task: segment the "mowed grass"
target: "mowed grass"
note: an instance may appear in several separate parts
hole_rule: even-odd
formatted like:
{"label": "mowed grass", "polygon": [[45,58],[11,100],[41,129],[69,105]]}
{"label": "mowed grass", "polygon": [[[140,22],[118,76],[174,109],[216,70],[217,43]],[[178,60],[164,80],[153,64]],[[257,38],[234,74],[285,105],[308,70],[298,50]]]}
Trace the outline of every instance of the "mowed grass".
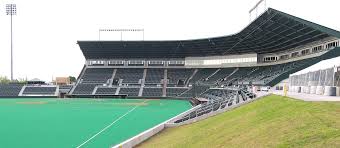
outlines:
{"label": "mowed grass", "polygon": [[140,145],[139,147],[190,147],[196,148],[197,147],[325,147],[329,148],[334,147],[340,148],[340,102],[306,102],[275,95],[271,95],[259,100],[236,109],[207,119],[199,122],[188,125],[172,128],[168,128]]}

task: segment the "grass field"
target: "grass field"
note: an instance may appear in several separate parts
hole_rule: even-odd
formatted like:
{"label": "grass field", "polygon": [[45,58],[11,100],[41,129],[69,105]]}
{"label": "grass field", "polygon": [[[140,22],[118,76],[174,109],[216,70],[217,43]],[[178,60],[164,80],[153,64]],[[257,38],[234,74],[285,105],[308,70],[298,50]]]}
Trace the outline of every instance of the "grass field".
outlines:
{"label": "grass field", "polygon": [[272,95],[259,100],[236,109],[193,124],[172,128],[168,128],[140,145],[138,147],[160,147],[164,148],[169,147],[190,147],[194,148],[199,147],[284,147],[311,147],[340,148],[340,102],[305,102],[275,95]]}
{"label": "grass field", "polygon": [[48,148],[91,147],[95,148],[104,147],[110,147],[138,134],[162,122],[183,112],[191,107],[189,101],[171,100],[134,100],[112,99],[99,100],[89,99],[71,99],[67,100],[49,99],[0,99],[0,148],[23,148],[21,147]]}

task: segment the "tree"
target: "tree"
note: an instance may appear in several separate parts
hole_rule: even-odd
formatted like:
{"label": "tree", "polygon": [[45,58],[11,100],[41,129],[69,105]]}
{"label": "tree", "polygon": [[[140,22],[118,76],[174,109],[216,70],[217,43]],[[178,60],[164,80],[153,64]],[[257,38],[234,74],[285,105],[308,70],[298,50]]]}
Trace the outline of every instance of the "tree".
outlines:
{"label": "tree", "polygon": [[73,76],[69,76],[70,82],[72,83],[77,81],[75,77]]}
{"label": "tree", "polygon": [[6,84],[10,83],[10,80],[5,76],[0,76],[0,84]]}

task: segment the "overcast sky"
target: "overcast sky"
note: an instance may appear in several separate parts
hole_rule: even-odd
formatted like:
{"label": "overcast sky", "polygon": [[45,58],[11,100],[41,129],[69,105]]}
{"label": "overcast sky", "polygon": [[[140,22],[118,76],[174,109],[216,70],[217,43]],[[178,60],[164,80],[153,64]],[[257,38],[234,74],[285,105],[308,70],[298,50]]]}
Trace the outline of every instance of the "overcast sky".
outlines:
{"label": "overcast sky", "polygon": [[[219,36],[237,33],[249,23],[249,16],[248,11],[258,0],[142,0],[61,0],[2,0],[0,3],[0,75],[4,75],[10,77],[10,17],[5,15],[5,4],[9,3],[13,3],[17,4],[17,16],[13,17],[14,61],[14,78],[39,78],[47,81],[51,81],[52,77],[73,75],[77,77],[80,72],[85,60],[76,42],[78,40],[98,40],[98,29],[103,28],[145,28],[145,40],[162,40],[193,39]],[[311,21],[340,31],[339,0],[267,0],[267,6]],[[101,39],[108,40],[119,40],[119,34],[115,33],[103,33]],[[124,34],[123,39],[128,40],[137,40],[142,39],[141,33]]]}

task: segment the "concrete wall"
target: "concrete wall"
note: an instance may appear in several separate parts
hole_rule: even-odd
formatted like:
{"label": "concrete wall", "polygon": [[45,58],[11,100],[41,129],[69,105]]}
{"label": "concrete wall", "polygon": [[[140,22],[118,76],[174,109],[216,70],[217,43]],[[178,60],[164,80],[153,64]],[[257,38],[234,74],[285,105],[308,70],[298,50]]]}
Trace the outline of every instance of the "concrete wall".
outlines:
{"label": "concrete wall", "polygon": [[322,86],[317,86],[316,89],[316,94],[319,95],[323,95],[324,93],[324,87]]}
{"label": "concrete wall", "polygon": [[329,86],[325,86],[324,89],[324,95],[327,96],[336,96],[336,87]]}
{"label": "concrete wall", "polygon": [[310,94],[316,94],[316,90],[317,86],[311,86],[310,90]]}

